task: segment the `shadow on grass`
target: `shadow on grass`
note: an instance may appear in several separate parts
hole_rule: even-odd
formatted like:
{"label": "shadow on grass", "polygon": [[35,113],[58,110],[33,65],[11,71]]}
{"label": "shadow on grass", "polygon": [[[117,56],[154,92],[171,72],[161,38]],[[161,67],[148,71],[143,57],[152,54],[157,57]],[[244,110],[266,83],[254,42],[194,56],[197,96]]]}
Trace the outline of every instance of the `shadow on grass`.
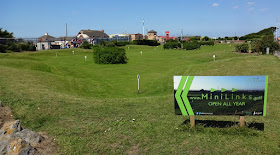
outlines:
{"label": "shadow on grass", "polygon": [[[226,128],[234,126],[238,126],[239,124],[239,122],[227,121],[223,121],[207,120],[195,120],[195,124],[199,124],[205,127],[209,127],[222,128]],[[257,130],[259,130],[263,131],[264,129],[264,123],[256,123],[254,122],[250,123],[246,122],[245,125],[246,126],[249,128]],[[184,125],[189,123],[191,121],[188,119],[184,121],[181,125]]]}

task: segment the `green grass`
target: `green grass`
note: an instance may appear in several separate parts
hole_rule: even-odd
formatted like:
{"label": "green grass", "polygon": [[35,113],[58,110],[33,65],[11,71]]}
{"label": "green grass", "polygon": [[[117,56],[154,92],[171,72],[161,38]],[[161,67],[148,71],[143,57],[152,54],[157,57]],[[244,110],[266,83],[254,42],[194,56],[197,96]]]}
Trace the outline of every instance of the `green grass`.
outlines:
{"label": "green grass", "polygon": [[[221,44],[213,47],[204,46],[199,50],[190,51],[180,50],[163,50],[162,45],[157,48],[145,46],[130,46],[127,50],[128,64],[102,65],[93,63],[92,50],[75,49],[56,50],[35,52],[14,53],[0,54],[0,99],[6,105],[11,107],[16,118],[20,119],[24,127],[39,131],[44,131],[53,136],[58,146],[58,153],[65,154],[123,154],[127,153],[144,154],[269,154],[280,154],[280,114],[278,105],[280,100],[280,66],[279,59],[273,56],[241,54],[233,52],[235,47]],[[180,125],[189,117],[174,115],[173,80],[174,75],[269,75],[267,112],[267,116],[246,116],[245,121],[250,122],[264,123],[265,127],[264,131],[255,130],[250,128],[240,128],[236,126],[226,128],[204,127],[198,124],[195,129],[190,129],[190,125]],[[238,121],[238,116],[195,116],[199,120],[209,120]],[[137,74],[141,74],[140,85],[140,94],[137,93]],[[83,61],[86,54],[88,58],[87,62]],[[216,61],[213,61],[213,54],[216,54]],[[144,55],[139,55],[142,50]],[[75,56],[71,51],[75,50]]]}

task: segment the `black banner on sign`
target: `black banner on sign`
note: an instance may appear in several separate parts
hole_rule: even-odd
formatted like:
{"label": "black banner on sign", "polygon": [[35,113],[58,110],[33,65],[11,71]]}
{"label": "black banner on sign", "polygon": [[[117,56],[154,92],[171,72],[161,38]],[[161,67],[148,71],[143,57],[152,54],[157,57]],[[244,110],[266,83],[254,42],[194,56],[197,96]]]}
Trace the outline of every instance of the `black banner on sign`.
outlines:
{"label": "black banner on sign", "polygon": [[182,115],[180,114],[187,115],[261,115],[266,116],[267,87],[267,83],[268,79],[267,76],[174,76],[174,96],[175,114]]}

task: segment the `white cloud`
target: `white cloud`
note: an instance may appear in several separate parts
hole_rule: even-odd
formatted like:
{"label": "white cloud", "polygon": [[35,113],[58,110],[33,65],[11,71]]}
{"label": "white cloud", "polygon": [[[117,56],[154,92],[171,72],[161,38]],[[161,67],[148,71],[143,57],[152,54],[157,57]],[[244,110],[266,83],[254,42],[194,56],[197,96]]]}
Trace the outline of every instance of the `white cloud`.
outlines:
{"label": "white cloud", "polygon": [[218,3],[214,3],[213,2],[212,7],[218,7],[220,5]]}
{"label": "white cloud", "polygon": [[267,10],[267,8],[263,8],[259,9],[261,12],[263,12]]}
{"label": "white cloud", "polygon": [[238,9],[239,7],[240,6],[236,5],[231,8],[235,9]]}
{"label": "white cloud", "polygon": [[252,11],[254,10],[254,7],[251,7],[247,10]]}
{"label": "white cloud", "polygon": [[255,2],[249,1],[247,4],[250,6],[252,6],[254,3]]}

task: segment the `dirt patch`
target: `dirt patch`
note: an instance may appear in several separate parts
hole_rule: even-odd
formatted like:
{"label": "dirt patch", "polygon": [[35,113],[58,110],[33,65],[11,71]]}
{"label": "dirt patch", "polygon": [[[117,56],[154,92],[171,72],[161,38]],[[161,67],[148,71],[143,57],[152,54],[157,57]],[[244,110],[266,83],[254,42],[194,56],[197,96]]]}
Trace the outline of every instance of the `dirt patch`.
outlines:
{"label": "dirt patch", "polygon": [[[50,155],[57,154],[57,148],[54,142],[54,138],[51,136],[43,132],[37,132],[45,139],[42,142],[33,146],[32,147],[36,148],[38,152],[36,154],[44,155],[46,154]],[[8,107],[4,107],[0,105],[0,129],[2,128],[5,122],[10,122],[16,120],[13,117],[11,109]]]}
{"label": "dirt patch", "polygon": [[132,155],[139,154],[139,145],[135,145],[129,150],[125,152],[129,155]]}
{"label": "dirt patch", "polygon": [[10,108],[6,107],[0,107],[0,130],[6,121],[7,122],[14,120],[12,116],[10,115],[12,115],[11,112]]}

